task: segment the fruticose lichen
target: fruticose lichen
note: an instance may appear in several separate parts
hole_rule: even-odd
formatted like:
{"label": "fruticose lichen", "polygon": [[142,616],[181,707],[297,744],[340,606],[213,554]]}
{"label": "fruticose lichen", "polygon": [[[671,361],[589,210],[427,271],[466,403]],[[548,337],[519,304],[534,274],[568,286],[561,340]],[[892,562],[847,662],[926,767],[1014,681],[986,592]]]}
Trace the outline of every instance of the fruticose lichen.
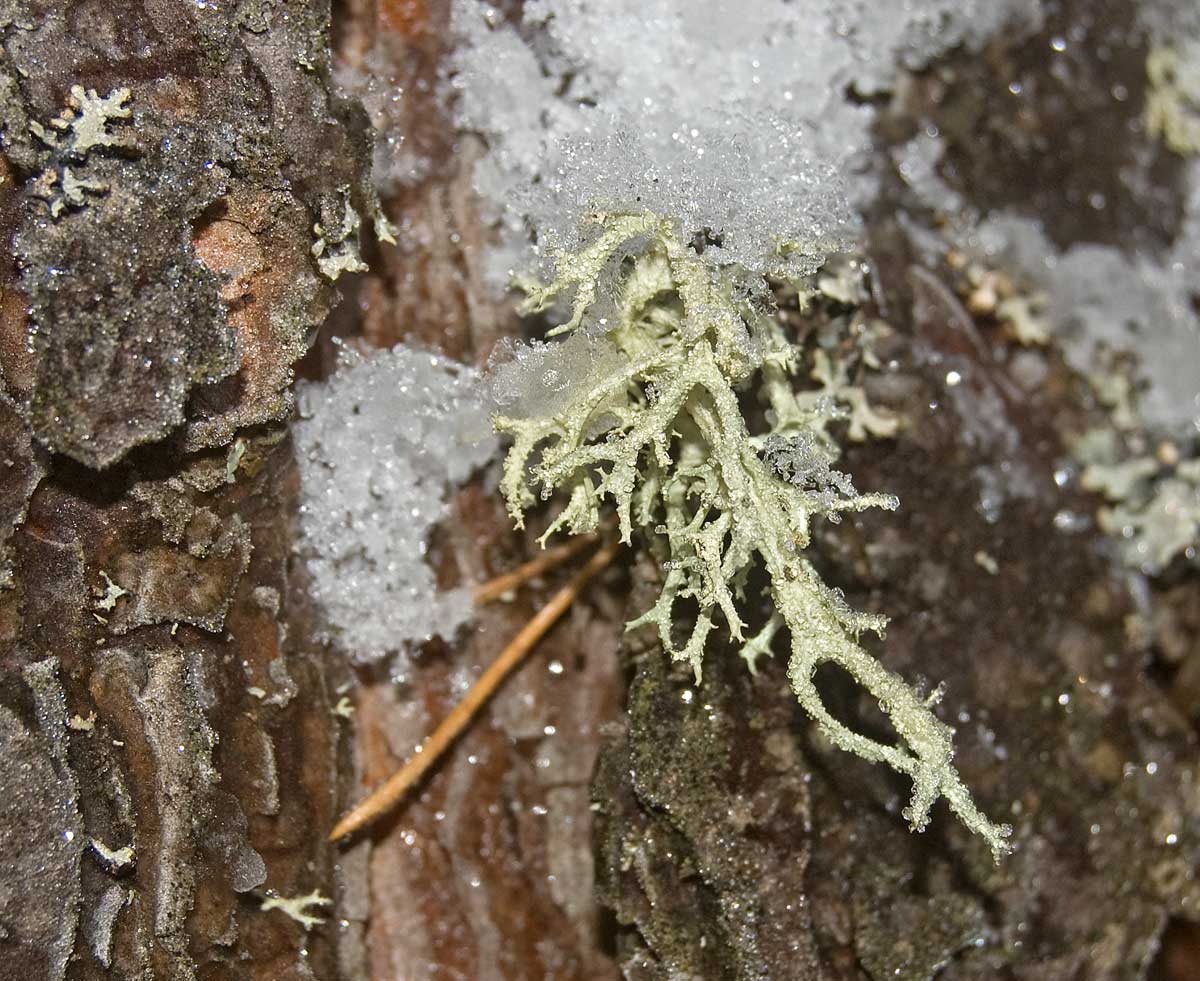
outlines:
{"label": "fruticose lichen", "polygon": [[318,889],[307,894],[293,897],[269,895],[262,899],[260,908],[263,912],[278,909],[300,924],[306,931],[322,923],[323,919],[306,912],[310,906],[329,906],[333,900],[321,895]]}
{"label": "fruticose lichen", "polygon": [[323,212],[327,209],[331,215],[328,226],[321,221],[314,223],[313,230],[316,240],[310,250],[322,275],[331,281],[336,281],[341,274],[367,271],[368,267],[359,254],[358,243],[361,221],[350,200],[349,187],[340,189],[342,210],[339,217],[335,205],[323,201]]}
{"label": "fruticose lichen", "polygon": [[[931,806],[943,796],[967,827],[985,838],[997,860],[1006,850],[1007,827],[994,824],[977,808],[953,766],[952,732],[930,710],[941,692],[925,698],[874,659],[857,642],[862,631],[883,632],[885,617],[852,611],[838,591],[828,588],[805,556],[815,517],[837,521],[843,512],[899,506],[894,496],[857,493],[848,476],[830,468],[838,453],[827,429],[832,399],[794,391],[792,380],[799,354],[772,313],[763,277],[703,255],[704,248],[683,236],[677,222],[647,213],[596,212],[581,250],[558,255],[553,282],[529,290],[528,309],[543,312],[561,297],[571,296],[571,316],[550,334],[570,336],[557,350],[535,347],[528,372],[521,358],[493,369],[498,400],[510,408],[493,419],[497,430],[513,438],[501,484],[509,512],[518,525],[535,501],[562,490],[568,499],[543,536],[596,530],[606,498],[614,504],[621,537],[628,544],[636,526],[666,572],[660,599],[627,627],[653,625],[671,657],[689,662],[699,679],[705,647],[719,615],[751,668],[784,626],[791,637],[789,676],[795,695],[832,743],[869,761],[883,762],[913,779],[913,795],[905,814],[916,831],[927,825]],[[876,698],[904,745],[887,745],[853,731],[830,714],[814,684],[814,672],[825,661],[839,665]],[[749,608],[746,593],[754,566],[765,568],[774,609],[763,627],[749,636],[740,609]],[[767,431],[751,436],[738,398],[752,381],[765,400]],[[525,374],[555,394],[552,399],[520,397]],[[680,623],[691,622],[685,641],[675,642]]]}

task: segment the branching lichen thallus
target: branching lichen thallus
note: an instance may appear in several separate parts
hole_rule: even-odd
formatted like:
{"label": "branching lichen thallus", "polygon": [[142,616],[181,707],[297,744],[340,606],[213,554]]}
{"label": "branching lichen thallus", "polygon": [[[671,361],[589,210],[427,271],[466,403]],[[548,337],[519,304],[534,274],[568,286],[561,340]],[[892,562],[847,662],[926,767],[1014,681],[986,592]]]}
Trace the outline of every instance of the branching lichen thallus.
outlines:
{"label": "branching lichen thallus", "polygon": [[[789,681],[799,701],[831,743],[866,760],[885,763],[913,780],[913,794],[904,815],[916,831],[926,826],[931,806],[942,796],[969,829],[985,838],[997,860],[1006,850],[1007,827],[994,824],[977,808],[953,765],[952,731],[931,711],[938,694],[925,699],[859,646],[862,631],[882,631],[886,618],[854,612],[822,581],[805,555],[814,516],[836,520],[843,511],[897,507],[894,496],[856,493],[847,476],[829,468],[836,455],[825,429],[828,412],[797,395],[791,382],[796,353],[762,299],[764,279],[737,267],[719,266],[687,245],[675,221],[647,214],[598,213],[591,216],[584,246],[558,255],[553,282],[529,290],[528,309],[542,312],[559,298],[571,298],[571,318],[550,333],[572,335],[564,344],[544,345],[525,367],[544,373],[557,347],[556,399],[504,410],[494,418],[496,429],[512,438],[501,483],[508,509],[519,527],[527,508],[561,490],[567,498],[542,540],[563,529],[576,534],[596,530],[606,499],[614,505],[622,540],[628,544],[636,525],[665,570],[662,592],[654,606],[627,626],[654,625],[667,653],[691,664],[699,681],[705,643],[720,617],[752,670],[781,627],[790,635]],[[853,731],[829,713],[814,683],[814,671],[825,661],[842,667],[878,701],[901,739],[890,746]],[[774,610],[762,630],[747,638],[738,608],[754,563],[764,566]],[[772,431],[752,438],[739,405],[737,391],[758,379]],[[521,355],[496,370],[510,382],[522,371]],[[678,623],[677,605],[688,598],[699,612]],[[673,639],[682,626],[688,637],[680,648]]]}

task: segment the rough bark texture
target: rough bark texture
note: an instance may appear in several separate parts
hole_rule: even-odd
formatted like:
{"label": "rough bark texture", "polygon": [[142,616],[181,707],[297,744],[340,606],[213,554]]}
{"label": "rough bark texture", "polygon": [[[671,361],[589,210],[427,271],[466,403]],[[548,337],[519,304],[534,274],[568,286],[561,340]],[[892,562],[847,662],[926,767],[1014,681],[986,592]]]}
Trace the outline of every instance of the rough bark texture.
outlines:
{"label": "rough bark texture", "polygon": [[[352,851],[369,878],[366,947],[371,978],[576,979],[617,976],[602,939],[603,920],[594,896],[589,783],[606,722],[618,716],[622,685],[616,654],[625,612],[622,600],[595,589],[540,645],[531,661],[510,679],[479,720],[397,814]],[[499,335],[521,329],[510,307],[483,284],[481,267],[486,231],[471,186],[471,165],[478,148],[468,136],[455,141],[446,107],[435,96],[438,61],[447,43],[447,3],[352,4],[343,23],[338,54],[352,68],[369,56],[404,88],[401,133],[434,163],[431,176],[397,186],[385,201],[398,230],[398,248],[383,250],[360,286],[360,316],[338,326],[369,345],[388,346],[402,340],[443,351],[468,362],[483,363]],[[356,697],[360,778],[365,791],[390,775],[549,594],[549,582],[522,591],[515,601],[486,608],[453,645],[430,644],[398,685],[389,677],[363,677]],[[480,581],[505,571],[532,553],[531,536],[515,535],[497,496],[472,487],[457,499],[454,516],[436,537],[435,552],[446,582]]]}
{"label": "rough bark texture", "polygon": [[[346,203],[369,214],[368,165],[362,115],[329,96],[327,4],[202,4],[148,0],[144,3],[5,3],[0,11],[4,175],[0,219],[12,259],[3,265],[2,430],[6,465],[0,478],[0,539],[7,574],[0,600],[0,788],[0,978],[327,978],[337,976],[338,929],[306,931],[283,912],[259,908],[268,895],[332,894],[336,852],[322,840],[338,806],[338,731],[329,661],[308,649],[289,598],[294,469],[285,427],[293,368],[338,295],[313,261],[314,223],[334,226]],[[86,116],[89,104],[121,93],[105,121]]]}

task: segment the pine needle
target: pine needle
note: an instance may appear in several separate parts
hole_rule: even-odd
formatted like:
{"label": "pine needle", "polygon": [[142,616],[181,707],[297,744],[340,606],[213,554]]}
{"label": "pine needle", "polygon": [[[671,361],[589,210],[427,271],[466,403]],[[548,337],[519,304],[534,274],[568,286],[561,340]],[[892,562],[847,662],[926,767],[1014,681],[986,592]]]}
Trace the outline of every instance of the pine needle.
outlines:
{"label": "pine needle", "polygon": [[333,841],[360,830],[390,811],[413,785],[433,764],[457,737],[510,673],[579,595],[588,581],[610,563],[619,547],[615,541],[600,549],[565,587],[559,590],[552,598],[519,632],[408,762],[396,773],[339,821],[328,837]]}
{"label": "pine needle", "polygon": [[477,606],[499,598],[508,592],[522,585],[536,576],[561,564],[589,546],[599,541],[599,537],[593,533],[573,537],[564,543],[544,550],[535,558],[510,571],[477,586],[474,592],[474,601]]}

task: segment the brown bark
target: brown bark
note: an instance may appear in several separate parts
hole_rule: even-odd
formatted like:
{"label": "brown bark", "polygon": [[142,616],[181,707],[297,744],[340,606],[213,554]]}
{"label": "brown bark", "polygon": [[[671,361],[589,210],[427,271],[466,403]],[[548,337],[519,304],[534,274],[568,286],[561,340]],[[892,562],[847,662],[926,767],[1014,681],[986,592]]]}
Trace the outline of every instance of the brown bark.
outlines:
{"label": "brown bark", "polygon": [[[289,565],[295,472],[285,428],[293,366],[337,298],[312,261],[313,227],[350,200],[365,215],[370,209],[362,117],[329,95],[326,4],[215,5],[149,0],[144,3],[7,4],[2,22],[5,180],[0,205],[11,260],[4,265],[3,531],[7,578],[0,599],[3,639],[0,685],[0,848],[0,978],[268,978],[336,976],[341,933],[334,924],[308,933],[282,912],[260,908],[268,895],[333,894],[337,852],[322,840],[338,804],[338,739],[333,663],[306,645]],[[70,104],[122,91],[128,115],[110,115],[89,147],[52,121]],[[81,195],[68,195],[70,180],[88,182]]]}
{"label": "brown bark", "polygon": [[[621,683],[615,655],[624,614],[600,590],[564,618],[399,812],[361,846],[370,885],[366,942],[372,978],[608,978],[616,975],[600,937],[603,917],[594,898],[588,785],[605,722],[617,716]],[[433,164],[431,177],[395,188],[387,200],[388,213],[400,229],[397,248],[384,251],[361,285],[362,323],[341,325],[373,346],[389,346],[401,340],[439,350],[468,362],[483,363],[499,335],[519,329],[508,304],[484,284],[481,267],[487,230],[469,182],[477,148],[466,135],[456,141],[446,107],[436,94],[438,64],[447,44],[448,3],[352,5],[344,27],[340,56],[355,65],[370,55],[386,66],[406,94],[399,128]],[[356,717],[363,790],[381,784],[449,710],[464,679],[476,676],[529,617],[544,587],[533,586],[509,603],[493,604],[451,645],[429,645],[400,687],[387,677],[361,679]],[[462,493],[436,542],[446,581],[478,582],[505,571],[523,559],[529,539],[514,534],[497,498],[476,488]]]}

